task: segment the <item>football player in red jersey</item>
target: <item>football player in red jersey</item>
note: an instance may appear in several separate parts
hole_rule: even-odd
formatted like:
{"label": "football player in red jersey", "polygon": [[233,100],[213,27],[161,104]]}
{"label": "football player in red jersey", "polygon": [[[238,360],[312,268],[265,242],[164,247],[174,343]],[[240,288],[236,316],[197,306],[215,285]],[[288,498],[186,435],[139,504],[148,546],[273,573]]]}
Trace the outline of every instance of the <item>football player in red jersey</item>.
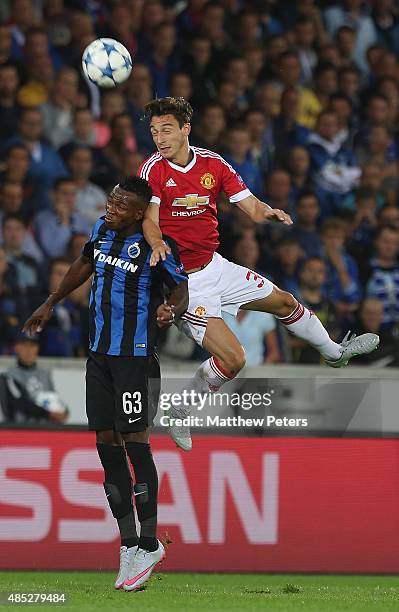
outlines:
{"label": "football player in red jersey", "polygon": [[[273,313],[294,335],[307,341],[320,352],[329,366],[338,367],[346,365],[351,357],[369,352],[378,347],[379,337],[374,334],[364,334],[358,337],[345,338],[340,345],[332,340],[316,315],[297,301],[293,295],[280,289],[265,277],[227,260],[217,253],[218,241],[216,197],[223,189],[232,204],[239,207],[257,223],[276,222],[291,225],[293,220],[282,210],[274,209],[254,196],[234,169],[219,155],[206,149],[190,146],[189,139],[191,128],[192,108],[185,99],[167,97],[151,101],[146,108],[152,135],[157,151],[140,166],[139,174],[152,186],[153,196],[143,223],[144,236],[152,248],[151,264],[155,265],[160,258],[165,259],[168,247],[162,240],[161,231],[174,239],[179,247],[181,258],[189,277],[189,307],[177,322],[180,329],[206,349],[213,356],[198,367],[192,384],[194,389],[216,391],[227,381],[235,377],[245,364],[245,353],[238,340],[221,318],[221,311],[236,315],[239,308]],[[191,450],[192,445],[189,427],[171,425],[170,432],[177,445],[186,450]],[[180,407],[171,409],[170,418],[181,418],[190,414]]]}

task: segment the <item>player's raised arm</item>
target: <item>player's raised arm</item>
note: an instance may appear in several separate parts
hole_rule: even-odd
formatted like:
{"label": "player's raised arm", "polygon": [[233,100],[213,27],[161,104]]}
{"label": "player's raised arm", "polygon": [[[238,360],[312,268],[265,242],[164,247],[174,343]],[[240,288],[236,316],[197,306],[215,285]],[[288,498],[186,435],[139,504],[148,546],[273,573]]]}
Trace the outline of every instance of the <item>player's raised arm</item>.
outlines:
{"label": "player's raised arm", "polygon": [[165,259],[159,264],[162,278],[165,284],[169,289],[170,293],[164,304],[157,308],[157,318],[158,326],[162,327],[170,325],[174,321],[175,317],[179,317],[187,310],[189,301],[188,286],[188,278],[181,261],[176,243],[169,237],[165,237],[165,242],[169,249],[169,253]]}
{"label": "player's raised arm", "polygon": [[32,335],[36,333],[41,332],[44,327],[53,314],[53,309],[56,304],[63,299],[89,279],[93,271],[93,267],[92,260],[84,255],[82,255],[73,262],[57,290],[53,292],[41,306],[35,310],[29,318],[24,324],[23,331]]}
{"label": "player's raised arm", "polygon": [[254,222],[261,223],[275,221],[288,225],[292,225],[293,222],[289,214],[279,209],[274,209],[267,204],[261,201],[252,194],[237,202],[237,206],[245,212]]}
{"label": "player's raised arm", "polygon": [[142,227],[144,236],[152,251],[150,262],[150,266],[155,266],[160,260],[165,261],[167,255],[171,253],[169,246],[164,242],[159,225],[159,205],[154,203],[150,203],[145,212]]}

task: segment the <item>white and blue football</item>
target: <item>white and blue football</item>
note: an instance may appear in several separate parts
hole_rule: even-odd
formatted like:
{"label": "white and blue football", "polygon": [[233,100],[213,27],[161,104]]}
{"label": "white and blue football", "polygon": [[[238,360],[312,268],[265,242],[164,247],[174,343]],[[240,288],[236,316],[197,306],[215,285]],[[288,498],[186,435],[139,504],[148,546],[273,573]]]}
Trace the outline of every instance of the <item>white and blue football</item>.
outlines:
{"label": "white and blue football", "polygon": [[132,60],[129,52],[122,44],[115,40],[110,38],[99,38],[92,42],[85,50],[82,57],[82,65],[85,76],[92,82],[98,86],[104,88],[112,88],[125,81],[130,75],[132,68]]}

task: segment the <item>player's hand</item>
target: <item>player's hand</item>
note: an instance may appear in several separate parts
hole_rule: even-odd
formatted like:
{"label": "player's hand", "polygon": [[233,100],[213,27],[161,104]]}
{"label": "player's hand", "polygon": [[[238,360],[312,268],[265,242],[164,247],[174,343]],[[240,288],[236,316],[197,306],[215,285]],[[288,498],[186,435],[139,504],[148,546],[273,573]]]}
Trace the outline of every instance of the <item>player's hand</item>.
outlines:
{"label": "player's hand", "polygon": [[266,209],[264,213],[264,217],[266,221],[276,221],[283,224],[288,225],[292,225],[293,223],[292,219],[291,219],[290,215],[279,209]]}
{"label": "player's hand", "polygon": [[175,315],[173,306],[169,306],[168,304],[161,304],[157,309],[157,323],[158,327],[163,328],[171,326],[175,319]]}
{"label": "player's hand", "polygon": [[46,302],[44,302],[41,306],[34,311],[32,315],[28,318],[23,327],[22,331],[29,335],[33,335],[42,331],[48,321],[51,317],[53,313],[53,307]]}
{"label": "player's hand", "polygon": [[150,266],[155,266],[160,260],[165,261],[167,255],[171,253],[171,250],[168,244],[162,240],[154,245],[151,256],[150,261]]}

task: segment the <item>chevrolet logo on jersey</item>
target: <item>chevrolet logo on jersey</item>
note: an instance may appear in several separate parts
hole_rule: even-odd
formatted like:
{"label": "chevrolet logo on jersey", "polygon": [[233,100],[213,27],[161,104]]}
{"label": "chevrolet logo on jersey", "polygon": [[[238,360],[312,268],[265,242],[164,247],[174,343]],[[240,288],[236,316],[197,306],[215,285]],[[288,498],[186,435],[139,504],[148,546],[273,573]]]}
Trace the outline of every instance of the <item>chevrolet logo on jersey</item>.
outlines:
{"label": "chevrolet logo on jersey", "polygon": [[208,205],[210,200],[209,196],[200,196],[197,194],[188,194],[184,197],[180,198],[175,198],[172,203],[172,206],[178,206],[185,207],[189,209],[199,208],[200,205],[204,206]]}

